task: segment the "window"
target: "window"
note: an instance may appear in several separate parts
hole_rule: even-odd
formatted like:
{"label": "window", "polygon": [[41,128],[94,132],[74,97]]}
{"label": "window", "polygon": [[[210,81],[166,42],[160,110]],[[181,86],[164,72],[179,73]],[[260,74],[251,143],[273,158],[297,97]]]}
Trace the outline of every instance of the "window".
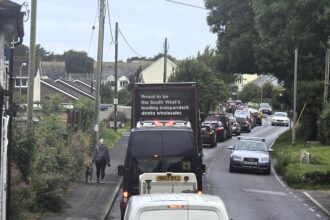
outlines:
{"label": "window", "polygon": [[15,85],[16,87],[20,87],[20,79],[16,79],[15,81]]}
{"label": "window", "polygon": [[22,87],[26,87],[27,85],[27,79],[21,79],[22,81]]}

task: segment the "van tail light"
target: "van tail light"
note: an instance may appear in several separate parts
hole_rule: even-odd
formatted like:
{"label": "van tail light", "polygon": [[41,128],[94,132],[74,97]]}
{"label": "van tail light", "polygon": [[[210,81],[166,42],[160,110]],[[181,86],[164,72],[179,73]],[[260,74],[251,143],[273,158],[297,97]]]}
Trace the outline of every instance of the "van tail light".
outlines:
{"label": "van tail light", "polygon": [[122,200],[125,204],[126,203],[128,202],[128,198],[129,194],[127,191],[123,191],[122,196]]}
{"label": "van tail light", "polygon": [[198,191],[197,192],[198,195],[200,195],[204,193],[200,190]]}
{"label": "van tail light", "polygon": [[183,205],[182,205],[168,205],[167,207],[171,209],[185,208],[184,207]]}

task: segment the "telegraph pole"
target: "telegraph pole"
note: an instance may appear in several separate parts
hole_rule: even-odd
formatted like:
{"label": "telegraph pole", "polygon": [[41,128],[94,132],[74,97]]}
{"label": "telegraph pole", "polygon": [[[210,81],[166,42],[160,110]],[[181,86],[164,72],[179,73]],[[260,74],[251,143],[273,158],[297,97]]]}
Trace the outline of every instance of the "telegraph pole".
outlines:
{"label": "telegraph pole", "polygon": [[118,95],[118,81],[117,77],[118,61],[118,24],[116,21],[115,34],[115,88],[114,105],[114,130],[117,131],[117,113]]}
{"label": "telegraph pole", "polygon": [[27,102],[27,131],[28,137],[32,137],[33,133],[33,103],[34,78],[36,70],[35,64],[36,54],[36,26],[37,4],[37,0],[31,0],[31,13],[30,34],[30,43],[29,64],[29,68],[28,75],[29,73],[28,81]]}
{"label": "telegraph pole", "polygon": [[328,101],[329,84],[330,61],[330,37],[329,37],[327,45],[326,55],[325,62],[325,80],[324,97],[324,105],[326,105]]}
{"label": "telegraph pole", "polygon": [[99,24],[98,45],[97,59],[96,74],[96,84],[95,103],[94,124],[94,147],[96,147],[98,143],[99,135],[99,122],[100,102],[100,90],[101,78],[102,70],[103,50],[104,34],[105,8],[105,0],[100,0],[99,19]]}
{"label": "telegraph pole", "polygon": [[167,38],[165,38],[164,49],[164,71],[163,80],[164,84],[166,82],[167,70],[167,54],[168,50],[167,52],[168,48],[167,43]]}
{"label": "telegraph pole", "polygon": [[297,118],[296,108],[297,90],[297,77],[298,59],[298,47],[297,45],[295,49],[294,68],[294,93],[293,110],[293,121],[292,138],[292,145],[295,145],[296,143],[296,116]]}

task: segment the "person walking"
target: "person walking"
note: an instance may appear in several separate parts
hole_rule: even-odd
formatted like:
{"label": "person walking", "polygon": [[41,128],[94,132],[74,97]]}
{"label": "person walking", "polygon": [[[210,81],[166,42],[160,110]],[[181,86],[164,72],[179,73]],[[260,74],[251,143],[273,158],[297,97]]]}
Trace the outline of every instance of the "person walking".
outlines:
{"label": "person walking", "polygon": [[[95,162],[96,168],[96,172],[97,182],[99,182],[103,184],[104,177],[105,175],[105,169],[107,164],[110,168],[110,158],[108,149],[104,144],[104,139],[100,138],[102,139],[99,139],[99,144],[94,148],[93,153],[93,161]],[[100,174],[101,176],[101,181],[100,178]]]}

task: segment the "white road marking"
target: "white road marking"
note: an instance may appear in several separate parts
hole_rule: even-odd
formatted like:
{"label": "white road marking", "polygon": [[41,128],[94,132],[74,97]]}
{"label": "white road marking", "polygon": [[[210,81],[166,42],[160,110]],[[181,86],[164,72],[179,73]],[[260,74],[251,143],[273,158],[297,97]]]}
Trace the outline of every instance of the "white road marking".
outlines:
{"label": "white road marking", "polygon": [[292,195],[293,195],[293,192],[291,191],[288,192]]}
{"label": "white road marking", "polygon": [[301,202],[304,200],[301,199],[297,199]]}
{"label": "white road marking", "polygon": [[304,206],[308,207],[308,204],[304,203]]}
{"label": "white road marking", "polygon": [[248,189],[242,189],[242,191],[247,192],[257,193],[261,193],[273,195],[278,195],[285,196],[287,195],[283,192],[269,191],[262,190]]}
{"label": "white road marking", "polygon": [[271,168],[273,173],[274,173],[274,174],[276,178],[285,189],[286,187],[286,186],[283,182],[278,176],[273,168]]}
{"label": "white road marking", "polygon": [[314,209],[310,208],[308,209],[312,212],[314,212]]}
{"label": "white road marking", "polygon": [[214,161],[214,159],[212,159],[212,160],[209,167],[208,166],[206,177],[208,180],[208,176],[209,174]]}
{"label": "white road marking", "polygon": [[306,192],[303,192],[303,194],[307,197],[315,204],[321,209],[329,216],[330,216],[330,212],[319,203],[311,196]]}
{"label": "white road marking", "polygon": [[318,214],[315,215],[320,218],[322,217],[322,216]]}

